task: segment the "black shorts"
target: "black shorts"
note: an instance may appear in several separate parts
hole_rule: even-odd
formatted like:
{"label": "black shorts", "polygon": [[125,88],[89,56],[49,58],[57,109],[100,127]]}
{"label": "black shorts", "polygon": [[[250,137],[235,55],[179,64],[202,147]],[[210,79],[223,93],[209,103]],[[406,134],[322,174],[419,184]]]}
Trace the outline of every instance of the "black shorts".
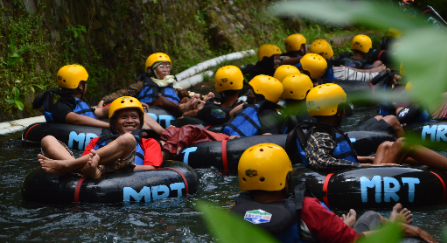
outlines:
{"label": "black shorts", "polygon": [[394,134],[394,130],[392,126],[382,119],[378,120],[373,117],[366,121],[358,125],[355,129],[355,130],[360,131],[373,131],[386,132],[390,134]]}

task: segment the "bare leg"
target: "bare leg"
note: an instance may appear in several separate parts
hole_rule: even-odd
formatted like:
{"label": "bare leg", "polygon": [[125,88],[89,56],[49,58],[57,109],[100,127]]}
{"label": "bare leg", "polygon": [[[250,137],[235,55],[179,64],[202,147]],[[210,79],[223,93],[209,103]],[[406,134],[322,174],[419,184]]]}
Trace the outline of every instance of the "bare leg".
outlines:
{"label": "bare leg", "polygon": [[41,144],[42,150],[47,157],[58,160],[65,160],[74,159],[74,158],[58,140],[53,136],[49,135],[47,135],[41,140]]}
{"label": "bare leg", "polygon": [[396,136],[399,137],[404,137],[405,135],[405,133],[401,125],[396,116],[392,115],[388,115],[388,116],[383,117],[383,120],[392,126],[394,130]]}
{"label": "bare leg", "polygon": [[[417,145],[413,147],[409,153],[409,156],[420,164],[422,164],[438,169],[445,171],[447,171],[447,158],[443,156],[432,150],[420,145]],[[408,160],[405,162],[409,162]]]}
{"label": "bare leg", "polygon": [[157,122],[150,116],[146,113],[144,115],[144,124],[143,128],[148,128],[152,129],[159,134],[163,131],[164,131],[164,128],[160,126],[161,125]]}
{"label": "bare leg", "polygon": [[392,222],[402,222],[408,224],[412,224],[413,220],[412,218],[413,216],[411,212],[411,211],[406,208],[402,208],[404,207],[399,203],[397,203],[393,208],[390,214],[389,220]]}
{"label": "bare leg", "polygon": [[405,160],[407,156],[407,152],[404,151],[404,138],[400,138],[393,142],[389,142],[389,141],[381,143],[378,148],[376,152],[376,155],[373,164],[381,164],[396,163],[400,164]]}
{"label": "bare leg", "polygon": [[[135,150],[136,144],[135,138],[130,134],[124,134],[109,144],[97,150],[97,154],[100,158],[98,163],[101,165],[110,163],[114,163],[118,159],[125,159]],[[41,155],[38,155],[43,170],[48,173],[54,174],[61,175],[83,168],[87,164],[89,160],[89,156],[84,156],[77,159],[63,160],[53,160]]]}

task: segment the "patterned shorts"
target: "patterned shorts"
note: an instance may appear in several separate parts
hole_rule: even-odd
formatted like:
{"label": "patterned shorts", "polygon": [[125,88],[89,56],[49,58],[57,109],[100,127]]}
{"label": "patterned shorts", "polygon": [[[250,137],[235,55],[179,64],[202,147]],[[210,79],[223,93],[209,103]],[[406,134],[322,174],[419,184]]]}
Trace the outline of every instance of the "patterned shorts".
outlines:
{"label": "patterned shorts", "polygon": [[136,148],[135,150],[131,152],[127,158],[123,159],[118,159],[116,162],[104,165],[99,165],[99,168],[101,172],[101,174],[105,174],[114,172],[118,171],[122,172],[126,172],[133,171],[136,165],[135,166]]}

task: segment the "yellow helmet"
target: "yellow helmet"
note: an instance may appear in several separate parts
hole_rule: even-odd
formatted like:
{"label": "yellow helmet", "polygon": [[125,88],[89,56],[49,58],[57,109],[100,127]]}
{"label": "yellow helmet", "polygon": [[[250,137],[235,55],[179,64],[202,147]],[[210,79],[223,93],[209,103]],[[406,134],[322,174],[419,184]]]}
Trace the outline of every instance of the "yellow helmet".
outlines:
{"label": "yellow helmet", "polygon": [[387,37],[400,38],[402,36],[402,32],[397,29],[393,28],[389,28],[388,32],[386,34]]}
{"label": "yellow helmet", "polygon": [[288,36],[285,41],[285,47],[287,52],[295,51],[299,51],[301,48],[302,44],[306,44],[306,38],[301,34],[293,34],[289,36]]}
{"label": "yellow helmet", "polygon": [[281,82],[282,82],[284,78],[290,75],[294,74],[298,74],[300,73],[298,69],[294,66],[290,65],[280,65],[276,70],[274,74],[274,78],[275,78]]}
{"label": "yellow helmet", "polygon": [[405,87],[405,91],[406,93],[410,93],[413,89],[413,84],[412,86],[411,82],[408,82],[406,86]]}
{"label": "yellow helmet", "polygon": [[308,92],[313,88],[313,84],[311,80],[307,75],[303,74],[293,74],[295,75],[290,75],[285,78],[282,83],[284,87],[283,99],[285,99],[302,100],[306,98]]}
{"label": "yellow helmet", "polygon": [[73,65],[67,65],[62,67],[58,70],[57,77],[57,83],[60,88],[73,89],[77,89],[81,81],[85,81],[86,82],[88,78],[88,74],[86,70],[83,66],[75,64],[71,64]]}
{"label": "yellow helmet", "polygon": [[354,37],[351,43],[351,50],[356,50],[360,51],[364,53],[368,53],[372,47],[372,43],[371,38],[365,35],[358,35]]}
{"label": "yellow helmet", "polygon": [[400,76],[405,76],[406,74],[403,63],[400,63]]}
{"label": "yellow helmet", "polygon": [[231,65],[227,65],[229,66],[225,66],[218,69],[215,75],[215,87],[217,92],[220,92],[228,90],[241,90],[243,87],[243,82],[244,78],[242,73],[240,69],[238,67]]}
{"label": "yellow helmet", "polygon": [[145,69],[147,72],[147,70],[150,66],[151,68],[153,64],[157,62],[169,62],[172,66],[172,62],[170,58],[167,54],[159,52],[158,53],[154,53],[149,56],[146,61]]}
{"label": "yellow helmet", "polygon": [[310,46],[309,52],[318,54],[322,56],[327,60],[331,58],[334,55],[333,50],[329,42],[323,39],[318,39],[313,42],[312,43]]}
{"label": "yellow helmet", "polygon": [[248,84],[252,87],[255,94],[262,95],[266,98],[265,99],[274,103],[280,102],[279,101],[283,93],[283,87],[282,83],[277,80],[276,78],[266,75],[256,75]]}
{"label": "yellow helmet", "polygon": [[238,166],[238,173],[240,189],[243,191],[252,190],[275,191],[279,191],[285,188],[288,173],[292,171],[292,164],[285,150],[279,145],[271,143],[262,143],[251,147],[244,151],[244,152],[240,158]]}
{"label": "yellow helmet", "polygon": [[144,121],[144,110],[139,100],[133,97],[129,96],[124,96],[116,99],[111,103],[108,114],[109,122],[112,126],[112,122],[111,124],[110,121],[116,113],[118,111],[123,109],[134,108],[138,109],[138,110],[140,114],[140,119],[141,123],[140,125],[142,128]]}
{"label": "yellow helmet", "polygon": [[313,53],[308,53],[301,58],[300,62],[303,70],[307,71],[312,79],[320,78],[321,77],[325,74],[327,66],[327,62],[321,55]]}
{"label": "yellow helmet", "polygon": [[306,98],[306,103],[308,112],[310,117],[319,116],[334,116],[337,112],[338,104],[346,102],[347,96],[343,89],[339,85],[331,83],[327,83],[315,87],[309,92]]}
{"label": "yellow helmet", "polygon": [[270,57],[273,55],[280,55],[281,53],[281,51],[279,47],[275,45],[271,44],[263,44],[258,50],[258,61],[260,61],[265,57]]}

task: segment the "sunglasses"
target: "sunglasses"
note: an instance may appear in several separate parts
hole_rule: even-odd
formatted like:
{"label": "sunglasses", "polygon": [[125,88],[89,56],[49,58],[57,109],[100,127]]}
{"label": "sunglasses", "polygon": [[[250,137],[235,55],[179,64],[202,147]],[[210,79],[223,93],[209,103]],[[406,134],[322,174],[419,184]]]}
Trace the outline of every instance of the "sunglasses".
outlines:
{"label": "sunglasses", "polygon": [[166,68],[170,70],[171,70],[172,66],[168,64],[169,65],[164,65],[162,64],[158,66],[161,70],[162,69]]}

